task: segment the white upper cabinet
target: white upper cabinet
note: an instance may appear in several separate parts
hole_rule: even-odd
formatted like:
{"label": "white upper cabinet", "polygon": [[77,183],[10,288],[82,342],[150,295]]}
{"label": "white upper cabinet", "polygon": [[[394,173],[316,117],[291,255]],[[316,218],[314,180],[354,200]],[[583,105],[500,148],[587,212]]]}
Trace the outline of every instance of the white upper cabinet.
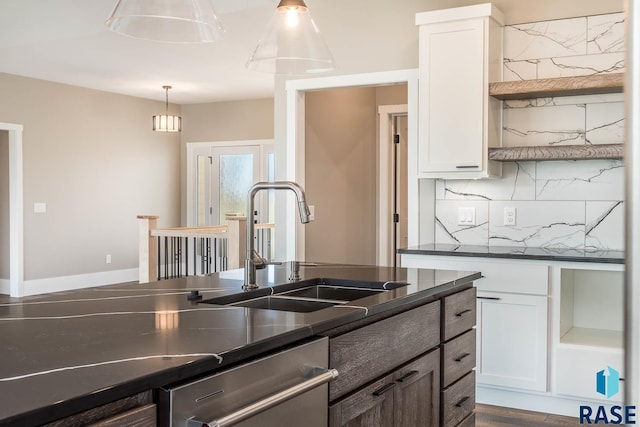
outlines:
{"label": "white upper cabinet", "polygon": [[501,176],[501,163],[488,161],[488,148],[501,146],[502,124],[502,101],[489,97],[488,88],[489,83],[502,81],[502,37],[503,15],[491,3],[416,14],[416,23],[419,27],[419,164],[418,169],[420,178],[468,179],[472,178],[497,177]]}

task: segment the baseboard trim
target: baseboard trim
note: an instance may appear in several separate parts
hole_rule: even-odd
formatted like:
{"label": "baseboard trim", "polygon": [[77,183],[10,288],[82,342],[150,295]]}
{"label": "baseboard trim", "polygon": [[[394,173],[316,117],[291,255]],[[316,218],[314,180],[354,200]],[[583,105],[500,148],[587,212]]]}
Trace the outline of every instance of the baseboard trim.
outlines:
{"label": "baseboard trim", "polygon": [[138,268],[117,270],[75,275],[29,280],[24,281],[23,286],[23,295],[27,296],[62,291],[72,290],[133,281],[138,282]]}
{"label": "baseboard trim", "polygon": [[579,418],[579,409],[580,405],[585,405],[596,406],[601,405],[608,407],[618,403],[552,395],[548,393],[543,394],[512,390],[508,390],[477,385],[476,394],[476,401],[477,403],[545,413]]}
{"label": "baseboard trim", "polygon": [[10,280],[6,279],[0,279],[0,294],[10,295]]}

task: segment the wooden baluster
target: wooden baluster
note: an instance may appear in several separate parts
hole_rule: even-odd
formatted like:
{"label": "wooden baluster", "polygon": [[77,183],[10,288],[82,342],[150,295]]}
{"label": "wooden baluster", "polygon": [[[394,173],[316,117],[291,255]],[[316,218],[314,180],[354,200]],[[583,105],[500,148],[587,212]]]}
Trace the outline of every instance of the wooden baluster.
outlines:
{"label": "wooden baluster", "polygon": [[243,216],[227,216],[228,231],[227,232],[227,259],[226,268],[231,269],[243,268],[246,255],[246,224],[247,218]]}
{"label": "wooden baluster", "polygon": [[151,237],[151,230],[156,229],[159,216],[149,215],[141,215],[137,216],[139,224],[139,283],[146,283],[157,280],[157,260],[156,256],[157,248],[157,242],[156,238]]}

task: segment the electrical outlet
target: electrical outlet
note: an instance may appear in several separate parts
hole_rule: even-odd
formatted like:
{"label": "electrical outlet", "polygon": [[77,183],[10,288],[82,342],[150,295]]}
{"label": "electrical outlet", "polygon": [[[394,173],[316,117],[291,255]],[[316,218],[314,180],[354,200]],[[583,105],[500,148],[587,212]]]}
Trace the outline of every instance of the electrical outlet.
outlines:
{"label": "electrical outlet", "polygon": [[106,264],[111,264],[112,261],[111,254],[107,254],[106,257]]}
{"label": "electrical outlet", "polygon": [[463,226],[472,225],[476,225],[475,207],[458,207],[458,225],[465,225]]}
{"label": "electrical outlet", "polygon": [[34,204],[34,213],[46,213],[47,208],[46,203],[42,202],[37,202],[35,203]]}
{"label": "electrical outlet", "polygon": [[516,208],[514,207],[505,207],[504,210],[504,218],[503,225],[506,226],[515,226],[516,224]]}
{"label": "electrical outlet", "polygon": [[309,221],[314,221],[315,219],[315,206],[313,205],[308,205],[310,214],[309,217]]}

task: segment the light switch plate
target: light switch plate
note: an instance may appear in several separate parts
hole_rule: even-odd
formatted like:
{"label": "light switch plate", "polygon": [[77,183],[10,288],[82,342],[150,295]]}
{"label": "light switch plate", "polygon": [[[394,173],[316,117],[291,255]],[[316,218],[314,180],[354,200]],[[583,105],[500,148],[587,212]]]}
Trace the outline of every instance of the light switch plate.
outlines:
{"label": "light switch plate", "polygon": [[506,226],[515,226],[516,224],[516,208],[514,207],[505,207],[504,210],[504,218],[503,225]]}
{"label": "light switch plate", "polygon": [[309,221],[314,221],[315,219],[315,206],[313,205],[308,205],[310,213],[309,217]]}
{"label": "light switch plate", "polygon": [[41,202],[38,202],[34,203],[34,213],[46,213],[46,203]]}
{"label": "light switch plate", "polygon": [[472,225],[476,225],[475,207],[458,207],[458,225],[464,225],[462,226]]}

